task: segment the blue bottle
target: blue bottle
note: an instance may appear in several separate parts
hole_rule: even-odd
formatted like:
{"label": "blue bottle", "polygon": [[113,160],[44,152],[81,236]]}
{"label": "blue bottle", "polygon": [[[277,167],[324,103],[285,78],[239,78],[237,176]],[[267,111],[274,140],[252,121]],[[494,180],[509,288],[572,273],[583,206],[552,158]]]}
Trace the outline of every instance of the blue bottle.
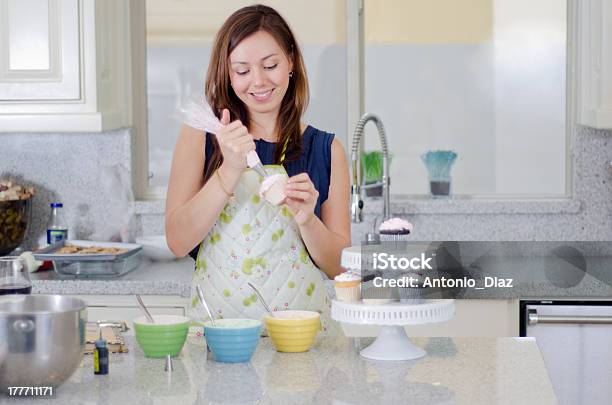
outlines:
{"label": "blue bottle", "polygon": [[47,243],[51,244],[59,242],[63,240],[67,240],[68,236],[68,229],[65,221],[63,217],[62,209],[63,205],[62,203],[55,202],[50,204],[52,210],[51,215],[50,225],[47,229]]}
{"label": "blue bottle", "polygon": [[[108,349],[106,345],[106,340],[104,340],[100,337],[100,339],[95,341],[94,358],[93,364],[94,366],[94,374],[99,375],[104,375],[108,374],[109,370],[109,353]],[[100,335],[103,333],[100,331]]]}

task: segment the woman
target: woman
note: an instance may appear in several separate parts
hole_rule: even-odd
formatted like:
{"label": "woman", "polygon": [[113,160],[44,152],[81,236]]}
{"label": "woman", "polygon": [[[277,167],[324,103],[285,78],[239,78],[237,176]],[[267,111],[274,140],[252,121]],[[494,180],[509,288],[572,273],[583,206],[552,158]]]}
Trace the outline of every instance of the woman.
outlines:
{"label": "woman", "polygon": [[[308,84],[300,49],[287,23],[273,8],[258,5],[238,9],[223,25],[215,38],[205,86],[207,100],[224,125],[216,137],[184,125],[181,131],[174,154],[166,204],[166,232],[169,248],[180,258],[198,246],[194,284],[199,284],[216,317],[232,318],[239,317],[260,318],[264,311],[247,282],[257,286],[274,310],[297,309],[326,310],[324,275],[331,278],[341,272],[340,257],[342,249],[350,244],[348,165],[343,147],[333,135],[306,125],[300,121],[308,102]],[[258,190],[261,178],[246,166],[246,154],[255,149],[266,167],[268,174],[288,172],[286,205],[275,207],[259,198]]]}

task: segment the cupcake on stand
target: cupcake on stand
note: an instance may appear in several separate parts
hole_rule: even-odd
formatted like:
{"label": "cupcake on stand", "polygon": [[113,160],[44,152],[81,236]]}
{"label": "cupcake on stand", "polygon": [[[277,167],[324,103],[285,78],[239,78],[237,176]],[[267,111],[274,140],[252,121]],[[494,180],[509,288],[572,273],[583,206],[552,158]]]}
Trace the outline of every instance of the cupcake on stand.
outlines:
{"label": "cupcake on stand", "polygon": [[[378,325],[382,326],[377,338],[372,344],[360,351],[362,357],[375,360],[413,360],[426,355],[425,350],[412,344],[406,333],[405,326],[446,321],[454,317],[455,309],[453,300],[431,300],[413,296],[418,288],[408,288],[405,292],[400,291],[400,300],[393,300],[386,298],[370,297],[367,290],[363,290],[363,299],[355,301],[344,301],[339,298],[332,301],[331,318],[339,322],[360,325]],[[344,249],[342,255],[342,267],[357,270],[370,268],[369,253],[375,251],[375,246],[354,246]],[[369,288],[374,292],[386,290],[384,288]]]}
{"label": "cupcake on stand", "polygon": [[[382,222],[379,227],[379,239],[384,247],[400,248],[405,245],[409,241],[414,226],[408,221],[398,217],[394,217]],[[422,289],[413,287],[401,287],[397,289],[401,302],[406,303],[418,303]],[[393,278],[393,272],[385,272],[384,275],[387,278]],[[410,274],[415,278],[419,276],[416,274]]]}
{"label": "cupcake on stand", "polygon": [[356,302],[361,300],[361,284],[362,278],[358,275],[348,271],[336,276],[333,282],[337,300],[344,302]]}
{"label": "cupcake on stand", "polygon": [[401,303],[408,304],[421,304],[427,301],[425,298],[424,275],[422,272],[415,271],[411,271],[403,274],[404,277],[412,279],[412,285],[400,287],[398,287],[399,299]]}
{"label": "cupcake on stand", "polygon": [[408,221],[400,218],[395,217],[387,220],[381,223],[379,227],[379,231],[380,237],[381,242],[404,242],[409,241],[409,237],[413,229],[413,225]]}

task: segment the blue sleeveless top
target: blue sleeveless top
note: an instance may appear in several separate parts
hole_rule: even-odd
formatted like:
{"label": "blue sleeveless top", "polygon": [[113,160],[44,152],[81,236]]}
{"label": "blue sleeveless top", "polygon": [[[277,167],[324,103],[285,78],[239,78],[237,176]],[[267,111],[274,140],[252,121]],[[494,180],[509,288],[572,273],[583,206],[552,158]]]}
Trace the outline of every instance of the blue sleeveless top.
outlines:
{"label": "blue sleeveless top", "polygon": [[[304,132],[302,139],[302,153],[299,159],[282,164],[290,177],[305,172],[308,174],[319,194],[318,200],[314,211],[316,216],[321,218],[321,205],[327,200],[329,190],[331,170],[331,145],[334,138],[334,134],[319,130],[309,125]],[[256,150],[263,164],[274,164],[274,152],[277,144],[261,140],[255,140]],[[205,168],[207,168],[211,158],[213,150],[212,137],[207,134],[205,148]],[[189,254],[196,261],[199,247],[199,243]]]}
{"label": "blue sleeveless top", "polygon": [[[334,134],[319,130],[309,125],[304,132],[302,138],[302,153],[299,159],[282,164],[290,177],[305,172],[308,174],[315,187],[319,193],[318,201],[315,207],[315,215],[320,218],[321,216],[321,205],[327,200],[330,182],[331,168],[331,145],[334,138]],[[277,144],[261,140],[255,140],[256,150],[261,160],[264,165],[274,164],[274,152]],[[213,148],[211,136],[206,136],[205,154],[206,158],[206,165],[210,161]]]}

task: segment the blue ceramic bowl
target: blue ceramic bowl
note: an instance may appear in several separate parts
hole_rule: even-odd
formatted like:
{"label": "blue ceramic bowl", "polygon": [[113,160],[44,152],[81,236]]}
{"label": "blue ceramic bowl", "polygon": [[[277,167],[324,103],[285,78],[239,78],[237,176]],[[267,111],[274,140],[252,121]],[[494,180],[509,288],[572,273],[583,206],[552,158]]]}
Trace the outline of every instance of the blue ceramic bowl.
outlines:
{"label": "blue ceramic bowl", "polygon": [[204,324],[205,339],[213,354],[215,361],[221,362],[232,363],[248,362],[251,358],[257,346],[261,331],[261,322],[257,320],[247,319],[220,319],[215,321],[215,326],[209,321]]}

